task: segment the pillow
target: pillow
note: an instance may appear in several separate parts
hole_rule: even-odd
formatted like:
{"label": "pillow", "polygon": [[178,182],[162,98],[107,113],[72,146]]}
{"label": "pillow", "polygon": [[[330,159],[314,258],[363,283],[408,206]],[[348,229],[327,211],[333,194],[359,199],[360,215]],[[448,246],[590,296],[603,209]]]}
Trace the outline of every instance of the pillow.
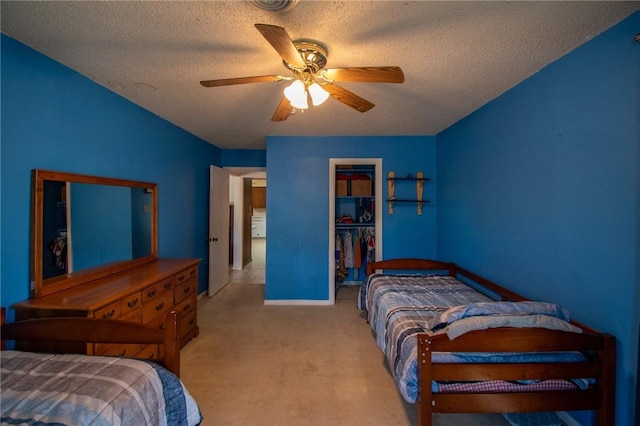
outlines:
{"label": "pillow", "polygon": [[569,311],[563,308],[558,305],[544,302],[524,301],[520,302],[481,302],[458,306],[450,308],[436,316],[433,320],[431,330],[436,330],[463,318],[476,316],[499,315],[530,315],[535,314],[552,316],[568,322],[570,319]]}
{"label": "pillow", "polygon": [[577,333],[582,333],[582,329],[556,317],[545,315],[533,314],[531,315],[494,315],[469,317],[458,320],[448,325],[446,331],[449,338],[453,340],[457,337],[470,331],[492,328],[507,327],[515,327],[522,328],[531,327],[565,331]]}

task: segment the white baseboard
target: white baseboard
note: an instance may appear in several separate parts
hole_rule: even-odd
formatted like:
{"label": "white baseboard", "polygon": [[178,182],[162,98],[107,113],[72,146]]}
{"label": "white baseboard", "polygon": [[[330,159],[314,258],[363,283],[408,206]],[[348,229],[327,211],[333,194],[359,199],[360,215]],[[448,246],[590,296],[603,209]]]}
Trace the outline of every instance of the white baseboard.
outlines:
{"label": "white baseboard", "polygon": [[313,306],[326,306],[334,304],[327,300],[301,300],[279,299],[272,299],[270,300],[265,300],[263,305],[279,305],[281,306],[292,305],[304,306],[302,305]]}

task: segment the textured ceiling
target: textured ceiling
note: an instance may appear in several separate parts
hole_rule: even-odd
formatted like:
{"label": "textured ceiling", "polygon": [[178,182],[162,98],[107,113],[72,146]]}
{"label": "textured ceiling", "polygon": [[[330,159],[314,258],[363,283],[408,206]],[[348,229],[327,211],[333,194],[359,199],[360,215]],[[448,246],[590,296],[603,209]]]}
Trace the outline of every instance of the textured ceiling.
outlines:
{"label": "textured ceiling", "polygon": [[[640,2],[519,1],[515,2],[399,1],[300,1],[286,12],[263,11],[248,1],[107,1],[101,2],[1,1],[1,32],[60,62],[148,110],[220,148],[264,149],[266,135],[435,135],[563,55],[640,9]],[[345,87],[377,105],[364,114],[331,99],[322,105],[294,115],[284,122],[270,122],[287,82],[261,83],[211,88],[201,87],[200,80],[287,73],[279,55],[254,27],[255,22],[283,26],[292,39],[305,38],[319,40],[328,46],[328,67],[400,65],[406,75],[404,84],[366,83],[340,83]]]}

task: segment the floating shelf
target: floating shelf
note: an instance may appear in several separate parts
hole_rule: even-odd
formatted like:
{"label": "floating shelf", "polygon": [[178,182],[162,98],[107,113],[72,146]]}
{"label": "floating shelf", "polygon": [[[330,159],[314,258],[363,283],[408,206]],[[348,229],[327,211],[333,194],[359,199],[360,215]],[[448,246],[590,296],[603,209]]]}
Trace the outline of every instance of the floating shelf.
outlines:
{"label": "floating shelf", "polygon": [[[394,172],[390,171],[387,178],[388,186],[388,192],[389,198],[386,200],[389,207],[389,213],[390,215],[394,214],[394,203],[399,202],[413,202],[417,203],[417,214],[421,216],[423,204],[429,202],[429,200],[422,200],[424,184],[425,181],[429,181],[432,179],[424,177],[422,172],[417,172],[415,177],[411,174],[409,174],[404,177],[396,177]],[[416,181],[416,199],[396,198],[395,195],[395,181]]]}
{"label": "floating shelf", "polygon": [[430,178],[426,178],[408,177],[403,177],[399,178],[393,177],[394,178],[389,177],[388,176],[387,181],[429,181],[432,179]]}

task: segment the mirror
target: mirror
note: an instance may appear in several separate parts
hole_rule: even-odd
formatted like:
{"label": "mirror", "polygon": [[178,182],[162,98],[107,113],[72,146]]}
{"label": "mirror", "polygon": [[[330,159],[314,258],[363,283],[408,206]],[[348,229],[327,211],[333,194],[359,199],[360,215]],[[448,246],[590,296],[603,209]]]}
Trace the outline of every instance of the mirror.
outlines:
{"label": "mirror", "polygon": [[92,280],[154,260],[157,256],[157,185],[152,183],[41,170],[34,170],[33,185],[32,274],[32,295],[37,298],[85,283]]}

